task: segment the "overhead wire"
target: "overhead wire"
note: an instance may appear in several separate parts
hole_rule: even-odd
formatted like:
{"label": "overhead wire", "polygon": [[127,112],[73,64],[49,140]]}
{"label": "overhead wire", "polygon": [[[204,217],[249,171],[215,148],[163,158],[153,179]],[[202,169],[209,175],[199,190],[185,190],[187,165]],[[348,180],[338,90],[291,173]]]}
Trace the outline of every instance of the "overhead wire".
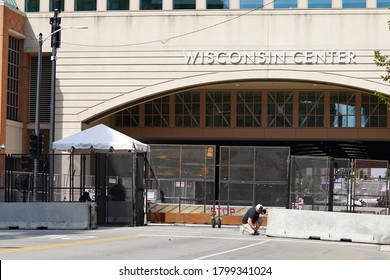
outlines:
{"label": "overhead wire", "polygon": [[238,19],[252,13],[265,7],[277,1],[278,0],[273,0],[263,5],[233,17],[211,25],[198,29],[192,31],[169,37],[166,39],[158,39],[135,43],[122,44],[112,45],[102,45],[84,44],[70,43],[62,41],[61,43],[69,45],[85,47],[100,47],[104,48],[125,47],[138,46],[158,43],[165,44],[172,40],[180,38],[187,36],[207,30],[227,23]]}

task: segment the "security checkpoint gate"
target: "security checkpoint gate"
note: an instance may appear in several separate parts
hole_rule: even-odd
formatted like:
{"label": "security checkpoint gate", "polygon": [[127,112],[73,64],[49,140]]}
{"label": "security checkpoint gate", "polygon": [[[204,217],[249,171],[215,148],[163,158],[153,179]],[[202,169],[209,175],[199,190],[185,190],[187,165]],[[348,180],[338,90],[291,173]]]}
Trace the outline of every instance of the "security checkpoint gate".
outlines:
{"label": "security checkpoint gate", "polygon": [[389,166],[388,161],[355,159],[352,163],[353,169],[351,169],[354,175],[353,186],[351,196],[352,203],[350,208],[352,212],[360,213],[364,213],[390,215],[389,206],[389,181],[388,174]]}
{"label": "security checkpoint gate", "polygon": [[[97,221],[99,225],[110,224],[145,225],[144,207],[144,161],[145,153],[139,152],[112,152],[110,153],[76,154],[60,154],[41,156],[38,180],[34,182],[34,174],[32,164],[23,168],[20,162],[23,155],[8,155],[0,158],[6,160],[6,170],[0,172],[0,202],[14,203],[19,202],[29,203],[36,202],[52,203],[56,202],[67,203],[80,203],[79,199],[84,192],[88,192],[92,202],[96,202],[97,212]],[[45,167],[49,166],[48,161],[52,159],[55,161],[54,185],[49,186],[48,173]],[[114,191],[119,188],[123,190],[121,198],[121,190]]]}
{"label": "security checkpoint gate", "polygon": [[220,195],[219,200],[222,205],[254,205],[260,203],[265,206],[282,207],[287,207],[287,198],[286,194],[287,190],[288,169],[287,160],[290,154],[290,148],[286,147],[243,147],[223,146],[220,148],[219,191]]}
{"label": "security checkpoint gate", "polygon": [[182,204],[198,204],[205,205],[214,200],[215,186],[215,146],[191,145],[150,145],[150,150],[148,155],[148,159],[150,167],[148,174],[148,189],[158,189],[158,194],[163,197],[165,203]]}
{"label": "security checkpoint gate", "polygon": [[352,162],[348,159],[343,159],[336,158],[334,161],[334,179],[333,202],[333,211],[338,212],[351,212],[352,199],[353,181]]}
{"label": "security checkpoint gate", "polygon": [[[221,146],[220,151],[219,182],[217,219],[222,221],[230,219],[234,216],[230,210],[234,206],[252,206],[259,203],[267,207],[286,207],[287,203],[288,171],[287,160],[290,154],[290,148],[286,147],[249,147]],[[225,205],[228,210],[226,213],[219,211]],[[235,219],[236,223],[240,223],[240,220]]]}
{"label": "security checkpoint gate", "polygon": [[334,170],[334,160],[329,157],[303,156],[290,156],[289,193],[289,208],[294,209],[312,210],[333,211]]}
{"label": "security checkpoint gate", "polygon": [[106,153],[102,154],[96,154],[95,165],[95,172],[96,176],[95,191],[96,200],[98,207],[98,224],[125,224],[130,226],[137,225],[144,225],[144,186],[143,188],[144,157],[143,153]]}
{"label": "security checkpoint gate", "polygon": [[304,156],[290,156],[289,193],[289,197],[290,201],[289,208],[300,210],[307,210],[360,213],[375,214],[380,214],[384,215],[389,214],[388,204],[389,198],[388,165],[388,161],[368,160],[362,160],[336,159],[328,157]]}

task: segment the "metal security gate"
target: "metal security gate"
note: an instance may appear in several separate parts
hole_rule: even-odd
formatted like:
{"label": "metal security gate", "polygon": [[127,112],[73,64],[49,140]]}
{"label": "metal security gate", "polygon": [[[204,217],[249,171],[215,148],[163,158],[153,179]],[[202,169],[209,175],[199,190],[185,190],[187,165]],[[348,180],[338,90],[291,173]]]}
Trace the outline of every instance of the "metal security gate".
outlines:
{"label": "metal security gate", "polygon": [[333,211],[333,200],[334,178],[334,160],[329,157],[303,156],[290,156],[289,189],[289,208],[294,209],[328,211]]}
{"label": "metal security gate", "polygon": [[143,184],[144,170],[144,153],[104,153],[96,154],[95,161],[95,195],[98,208],[98,224],[111,224],[142,225],[145,223],[144,214],[144,188]]}
{"label": "metal security gate", "polygon": [[291,150],[287,147],[240,147],[224,146],[220,148],[219,199],[220,204],[227,205],[249,206],[260,203],[265,206],[282,207],[287,207],[288,168],[287,160]]}
{"label": "metal security gate", "polygon": [[189,145],[150,145],[149,162],[151,169],[148,189],[155,189],[157,194],[157,199],[162,202],[166,203],[177,204],[180,213],[183,205],[187,204],[206,205],[213,202],[215,191],[215,146]]}
{"label": "metal security gate", "polygon": [[338,212],[352,212],[352,203],[353,179],[353,165],[350,159],[339,159],[335,158],[334,161],[334,177],[333,204],[333,211]]}
{"label": "metal security gate", "polygon": [[352,211],[358,213],[381,214],[389,214],[389,188],[388,171],[389,166],[387,161],[357,159],[353,161],[353,170],[354,178],[352,192]]}

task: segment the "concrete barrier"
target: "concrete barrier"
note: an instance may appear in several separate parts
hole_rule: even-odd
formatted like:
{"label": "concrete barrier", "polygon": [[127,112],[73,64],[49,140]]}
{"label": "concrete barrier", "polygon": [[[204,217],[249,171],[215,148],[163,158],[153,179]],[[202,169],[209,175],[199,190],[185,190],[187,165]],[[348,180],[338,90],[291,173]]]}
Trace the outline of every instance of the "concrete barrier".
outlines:
{"label": "concrete barrier", "polygon": [[369,243],[384,244],[390,244],[390,216],[382,215],[347,213],[332,212],[312,211],[284,209],[269,209],[268,214],[268,220],[266,234],[269,236],[279,237],[300,238],[306,239],[311,238],[316,239],[336,241],[345,241]]}
{"label": "concrete barrier", "polygon": [[92,202],[76,202],[72,203],[62,202],[43,203],[35,202],[30,202],[28,203],[0,203],[0,229],[92,229],[97,228],[97,210],[96,203]]}

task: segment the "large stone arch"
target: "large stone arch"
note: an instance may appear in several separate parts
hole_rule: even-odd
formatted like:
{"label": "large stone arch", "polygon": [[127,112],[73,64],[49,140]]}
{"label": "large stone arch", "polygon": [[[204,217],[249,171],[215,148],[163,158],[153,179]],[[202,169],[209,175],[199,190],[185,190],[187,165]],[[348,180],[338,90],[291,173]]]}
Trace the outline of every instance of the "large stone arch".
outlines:
{"label": "large stone arch", "polygon": [[90,122],[97,118],[101,118],[115,111],[115,108],[120,108],[123,104],[136,103],[141,100],[146,100],[158,95],[166,93],[200,87],[213,84],[229,83],[247,81],[265,81],[269,80],[278,81],[284,81],[319,84],[325,84],[347,88],[356,89],[372,92],[377,91],[382,92],[387,95],[390,95],[388,85],[384,84],[380,79],[374,80],[363,79],[351,76],[341,75],[337,72],[328,71],[316,72],[296,70],[258,70],[254,71],[238,71],[211,73],[204,73],[186,78],[172,80],[168,81],[148,87],[144,87],[99,104],[86,110],[79,114],[79,120],[82,122]]}

